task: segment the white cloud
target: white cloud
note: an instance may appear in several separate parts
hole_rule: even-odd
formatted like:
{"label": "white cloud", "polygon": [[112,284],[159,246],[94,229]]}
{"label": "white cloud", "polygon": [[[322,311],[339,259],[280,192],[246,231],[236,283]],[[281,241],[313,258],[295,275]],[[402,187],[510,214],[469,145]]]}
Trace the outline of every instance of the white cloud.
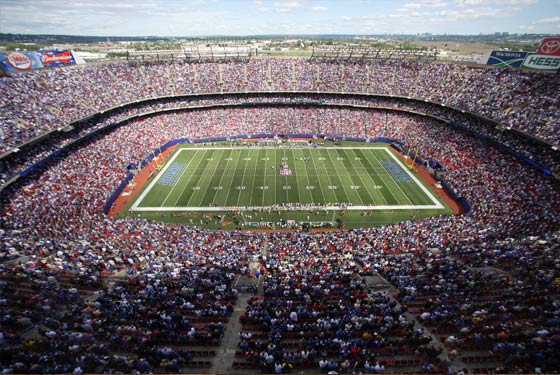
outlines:
{"label": "white cloud", "polygon": [[299,8],[303,8],[303,1],[293,0],[281,0],[279,1],[275,1],[271,3],[262,1],[258,1],[257,4],[260,10],[267,12],[288,13],[292,12]]}
{"label": "white cloud", "polygon": [[328,10],[328,8],[323,6],[317,5],[313,6],[312,5],[311,10],[312,10],[316,12],[322,12]]}
{"label": "white cloud", "polygon": [[526,6],[536,4],[540,1],[538,0],[493,0],[498,4],[509,5],[513,5]]}
{"label": "white cloud", "polygon": [[523,30],[531,31],[537,28],[537,25],[543,25],[556,24],[552,27],[559,29],[557,28],[560,28],[560,17],[550,17],[546,18],[543,18],[536,21],[530,22],[532,23],[528,25],[524,25],[520,26],[520,29]]}
{"label": "white cloud", "polygon": [[485,6],[494,5],[504,5],[511,6],[515,5],[520,6],[527,6],[532,5],[538,3],[539,0],[458,0],[458,3],[463,6],[470,6],[487,5]]}
{"label": "white cloud", "polygon": [[537,20],[536,23],[539,24],[557,23],[560,23],[560,17],[551,17],[549,18],[545,18]]}
{"label": "white cloud", "polygon": [[443,7],[447,5],[447,3],[443,1],[437,0],[419,0],[419,1],[412,3],[406,3],[403,7],[398,9],[411,9],[430,8]]}
{"label": "white cloud", "polygon": [[421,4],[419,3],[406,3],[401,9],[417,9],[421,7]]}

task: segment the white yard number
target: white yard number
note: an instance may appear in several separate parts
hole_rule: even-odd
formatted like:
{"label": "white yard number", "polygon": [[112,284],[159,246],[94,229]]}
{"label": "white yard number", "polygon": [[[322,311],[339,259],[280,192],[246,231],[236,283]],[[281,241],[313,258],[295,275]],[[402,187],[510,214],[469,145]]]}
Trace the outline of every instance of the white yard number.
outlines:
{"label": "white yard number", "polygon": [[336,190],[337,188],[337,186],[335,185],[330,185],[327,187],[331,190]]}
{"label": "white yard number", "polygon": [[199,186],[196,186],[192,187],[192,190],[200,190],[200,187]]}
{"label": "white yard number", "polygon": [[242,160],[247,161],[252,160],[252,158],[248,157],[247,157]]}
{"label": "white yard number", "polygon": [[355,157],[355,161],[356,160],[360,161],[362,159],[359,157]]}
{"label": "white yard number", "polygon": [[229,157],[224,160],[229,161],[234,160],[230,157]]}
{"label": "white yard number", "polygon": [[312,190],[315,189],[315,186],[308,186],[310,185],[306,186],[307,191],[308,190]]}
{"label": "white yard number", "polygon": [[205,160],[209,161],[213,161],[215,159],[211,158],[208,158]]}
{"label": "white yard number", "polygon": [[360,187],[361,186],[355,185],[351,185],[351,189],[356,190],[358,190]]}
{"label": "white yard number", "polygon": [[286,161],[289,159],[285,157],[280,160]]}
{"label": "white yard number", "polygon": [[247,188],[244,186],[236,186],[235,188],[238,190],[244,190]]}
{"label": "white yard number", "polygon": [[267,186],[259,186],[259,189],[263,190],[267,190],[270,188]]}
{"label": "white yard number", "polygon": [[266,157],[264,158],[263,158],[260,160],[267,161],[271,159],[267,157]]}
{"label": "white yard number", "polygon": [[382,186],[378,185],[373,185],[372,188],[378,190],[382,188]]}
{"label": "white yard number", "polygon": [[323,157],[319,157],[318,160],[324,161],[326,159]]}
{"label": "white yard number", "polygon": [[289,185],[284,185],[283,188],[285,190],[290,190],[291,188],[291,186]]}
{"label": "white yard number", "polygon": [[213,189],[216,190],[222,190],[222,186],[214,186]]}
{"label": "white yard number", "polygon": [[340,160],[344,160],[344,158],[342,157],[338,157],[335,159]]}

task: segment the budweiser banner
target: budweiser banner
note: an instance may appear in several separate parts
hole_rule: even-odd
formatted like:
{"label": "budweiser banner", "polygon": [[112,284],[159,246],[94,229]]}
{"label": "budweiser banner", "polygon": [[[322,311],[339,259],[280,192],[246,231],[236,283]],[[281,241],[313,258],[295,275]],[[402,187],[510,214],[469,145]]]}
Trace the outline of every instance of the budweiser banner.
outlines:
{"label": "budweiser banner", "polygon": [[23,51],[13,51],[0,53],[0,63],[5,72],[27,71],[28,70],[71,65],[75,65],[76,63],[71,50],[64,50],[62,51],[35,51],[31,52]]}
{"label": "budweiser banner", "polygon": [[60,66],[75,65],[76,63],[72,54],[70,50],[66,50],[64,51],[40,51],[41,55],[41,60],[44,67],[55,67]]}
{"label": "budweiser banner", "polygon": [[523,67],[542,70],[558,70],[560,67],[560,38],[556,37],[554,38],[544,38],[542,41],[536,54],[527,55],[523,63]]}

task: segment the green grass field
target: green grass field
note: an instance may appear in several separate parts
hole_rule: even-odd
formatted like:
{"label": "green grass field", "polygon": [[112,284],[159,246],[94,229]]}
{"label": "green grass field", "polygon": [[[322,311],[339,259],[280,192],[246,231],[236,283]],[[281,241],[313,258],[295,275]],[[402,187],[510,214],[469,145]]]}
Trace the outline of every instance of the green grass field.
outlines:
{"label": "green grass field", "polygon": [[400,160],[386,144],[346,143],[342,146],[317,146],[301,142],[278,145],[233,146],[228,144],[206,145],[186,145],[177,149],[160,171],[150,181],[129,209],[130,213],[160,220],[221,227],[220,222],[230,221],[232,227],[271,227],[280,221],[311,222],[315,227],[338,225],[342,219],[345,226],[370,226],[429,216],[452,213],[450,209]]}

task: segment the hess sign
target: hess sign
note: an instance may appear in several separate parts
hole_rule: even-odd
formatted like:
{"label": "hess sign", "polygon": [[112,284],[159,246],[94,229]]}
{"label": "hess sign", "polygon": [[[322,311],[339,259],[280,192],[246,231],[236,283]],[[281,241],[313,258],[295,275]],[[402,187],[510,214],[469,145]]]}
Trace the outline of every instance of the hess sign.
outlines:
{"label": "hess sign", "polygon": [[556,37],[557,38],[544,38],[542,41],[536,54],[531,54],[526,57],[523,63],[523,67],[542,70],[558,70],[560,67],[560,38]]}

